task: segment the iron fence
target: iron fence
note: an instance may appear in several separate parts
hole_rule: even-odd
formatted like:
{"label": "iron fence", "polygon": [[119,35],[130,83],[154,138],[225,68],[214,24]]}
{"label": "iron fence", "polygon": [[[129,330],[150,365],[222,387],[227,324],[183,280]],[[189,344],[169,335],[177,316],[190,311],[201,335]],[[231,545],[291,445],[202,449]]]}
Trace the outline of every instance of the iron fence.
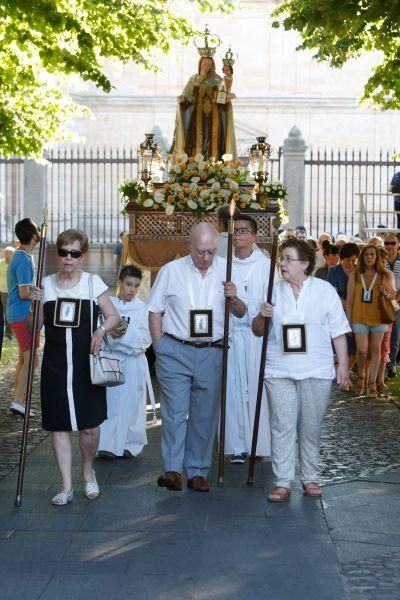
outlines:
{"label": "iron fence", "polygon": [[92,243],[109,243],[118,240],[119,233],[128,229],[127,217],[121,214],[121,204],[118,188],[123,179],[137,177],[137,158],[132,149],[119,149],[70,147],[53,150],[48,157],[50,164],[48,171],[48,188],[47,195],[49,207],[49,239],[54,241],[61,230],[74,227],[79,228],[86,232]]}
{"label": "iron fence", "polygon": [[5,242],[12,242],[14,238],[13,234],[15,223],[22,218],[24,207],[23,198],[24,176],[24,160],[15,158],[7,160],[0,158],[0,241]]}
{"label": "iron fence", "polygon": [[[76,227],[85,231],[91,243],[111,243],[117,241],[120,232],[128,230],[128,218],[121,214],[121,203],[118,188],[123,179],[137,177],[138,160],[133,148],[126,149],[88,148],[80,146],[58,147],[48,153],[47,159],[49,163],[47,170],[48,232],[48,241],[54,242],[59,232],[68,228]],[[0,242],[10,242],[15,238],[13,234],[15,223],[24,216],[24,192],[23,188],[24,170],[24,161],[20,159],[5,160],[0,158]],[[279,179],[281,174],[281,148],[276,157],[271,159],[269,170],[271,177]],[[242,162],[246,163],[248,157],[243,157]]]}
{"label": "iron fence", "polygon": [[396,228],[396,219],[393,210],[393,197],[387,193],[393,173],[400,168],[400,162],[393,157],[397,152],[381,150],[377,158],[370,158],[368,151],[357,150],[343,151],[311,150],[309,156],[305,161],[305,224],[310,234],[316,237],[325,231],[336,235],[339,231],[352,236],[359,232],[359,196],[363,193],[366,210],[366,226],[375,227],[379,224],[388,227]]}

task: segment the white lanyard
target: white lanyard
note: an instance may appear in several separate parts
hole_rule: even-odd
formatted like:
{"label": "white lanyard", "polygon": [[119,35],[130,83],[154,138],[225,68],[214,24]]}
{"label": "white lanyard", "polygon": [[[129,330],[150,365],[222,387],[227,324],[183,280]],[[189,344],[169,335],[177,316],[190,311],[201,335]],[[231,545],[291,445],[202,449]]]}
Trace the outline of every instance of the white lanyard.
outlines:
{"label": "white lanyard", "polygon": [[[192,276],[193,278],[194,274],[190,265],[187,261],[188,283],[188,290],[191,309],[202,308],[212,308],[212,303],[216,285],[216,273],[214,269],[210,277],[211,283],[208,294],[206,306],[196,306],[195,299]],[[202,283],[204,283],[205,277]]]}
{"label": "white lanyard", "polygon": [[372,290],[376,281],[378,275],[376,272],[369,287],[367,289],[365,281],[363,273],[362,275],[361,273],[361,279],[363,290],[363,298],[367,300],[368,299],[369,300],[370,299],[372,294]]}
{"label": "white lanyard", "polygon": [[[305,317],[303,312],[299,310],[299,306],[300,294],[296,301],[294,297],[292,289],[289,283],[285,282],[288,284],[281,289],[281,297],[282,307],[281,311],[282,317],[282,323],[287,324],[295,322],[300,323],[305,323]],[[296,317],[294,318],[294,313],[296,313]],[[305,280],[303,284],[304,285],[307,280]]]}

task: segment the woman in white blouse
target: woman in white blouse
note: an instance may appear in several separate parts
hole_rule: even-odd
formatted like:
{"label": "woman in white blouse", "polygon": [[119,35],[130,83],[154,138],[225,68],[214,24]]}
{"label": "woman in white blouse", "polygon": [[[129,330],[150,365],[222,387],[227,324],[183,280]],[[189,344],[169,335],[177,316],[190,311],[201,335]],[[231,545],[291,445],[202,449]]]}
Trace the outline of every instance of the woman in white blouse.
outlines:
{"label": "woman in white blouse", "polygon": [[267,497],[270,502],[281,502],[289,499],[295,474],[296,440],[298,436],[300,467],[300,475],[305,495],[314,497],[321,496],[321,490],[317,482],[317,465],[320,448],[320,437],[323,419],[330,402],[332,380],[335,376],[332,345],[332,339],[338,361],[336,376],[340,388],[347,389],[349,384],[346,335],[350,330],[340,299],[335,289],[327,282],[310,276],[315,266],[315,253],[304,240],[289,238],[280,246],[280,260],[282,280],[275,283],[272,304],[262,303],[258,314],[253,321],[253,332],[259,336],[263,334],[265,317],[271,317],[265,372],[265,383],[269,400],[272,448],[272,465],[276,484]]}

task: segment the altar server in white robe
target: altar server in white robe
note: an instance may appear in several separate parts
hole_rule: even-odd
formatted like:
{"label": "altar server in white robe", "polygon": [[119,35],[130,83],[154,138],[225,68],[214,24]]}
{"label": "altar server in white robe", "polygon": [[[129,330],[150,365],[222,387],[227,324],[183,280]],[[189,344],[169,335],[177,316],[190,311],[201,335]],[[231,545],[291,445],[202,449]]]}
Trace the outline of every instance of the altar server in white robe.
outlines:
{"label": "altar server in white robe", "polygon": [[[253,216],[242,214],[235,218],[234,238],[233,277],[245,291],[245,300],[248,305],[248,311],[241,320],[232,315],[233,324],[229,341],[226,422],[225,453],[232,455],[230,461],[234,464],[244,463],[251,450],[253,426],[257,394],[261,352],[262,338],[257,338],[252,332],[249,314],[252,314],[251,305],[258,306],[269,279],[271,261],[255,244],[257,229],[257,223]],[[269,457],[271,452],[270,430],[266,395],[264,389],[261,409],[258,442],[256,456]]]}
{"label": "altar server in white robe", "polygon": [[122,361],[122,368],[125,378],[125,383],[119,386],[107,388],[107,420],[101,424],[98,458],[132,457],[139,454],[147,443],[146,428],[146,409],[147,387],[152,398],[152,392],[148,365],[145,352],[151,343],[151,339],[148,324],[148,311],[144,302],[136,296],[142,280],[142,272],[136,267],[129,265],[122,268],[119,275],[119,290],[117,296],[111,298],[121,317],[121,322],[120,326],[111,331],[110,345],[113,353]]}

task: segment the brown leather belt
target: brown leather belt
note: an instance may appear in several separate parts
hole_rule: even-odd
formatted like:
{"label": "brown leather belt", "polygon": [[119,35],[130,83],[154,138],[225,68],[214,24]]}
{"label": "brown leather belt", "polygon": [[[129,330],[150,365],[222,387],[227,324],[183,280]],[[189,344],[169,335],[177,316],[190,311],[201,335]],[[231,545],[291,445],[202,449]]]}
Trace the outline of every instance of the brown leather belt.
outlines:
{"label": "brown leather belt", "polygon": [[216,348],[223,349],[223,341],[222,339],[220,340],[208,342],[194,342],[187,340],[183,340],[173,335],[168,333],[164,333],[163,335],[167,336],[184,345],[187,345],[192,346],[198,348],[214,347]]}

